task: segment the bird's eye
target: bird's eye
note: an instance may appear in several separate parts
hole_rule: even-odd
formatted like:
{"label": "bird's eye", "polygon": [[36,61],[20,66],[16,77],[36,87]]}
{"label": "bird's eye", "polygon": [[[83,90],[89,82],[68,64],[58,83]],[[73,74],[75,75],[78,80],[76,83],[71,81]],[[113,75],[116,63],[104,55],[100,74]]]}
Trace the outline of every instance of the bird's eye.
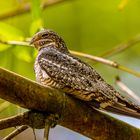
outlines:
{"label": "bird's eye", "polygon": [[47,37],[48,36],[47,32],[46,34],[42,34],[42,37]]}

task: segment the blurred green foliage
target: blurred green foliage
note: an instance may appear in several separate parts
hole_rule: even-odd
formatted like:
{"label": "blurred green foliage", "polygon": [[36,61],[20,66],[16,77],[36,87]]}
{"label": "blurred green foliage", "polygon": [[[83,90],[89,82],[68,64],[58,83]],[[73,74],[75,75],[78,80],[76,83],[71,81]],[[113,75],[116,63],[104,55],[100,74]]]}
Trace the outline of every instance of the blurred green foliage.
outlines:
{"label": "blurred green foliage", "polygon": [[[61,4],[55,5],[48,7],[43,11],[39,3],[44,3],[47,1],[35,0],[10,0],[6,1],[0,1],[1,12],[0,16],[12,10],[22,7],[27,4],[31,4],[31,12],[6,19],[0,21],[0,40],[24,40],[25,37],[30,37],[38,30],[42,27],[54,29],[57,32],[63,37],[66,42],[68,47],[71,49],[80,51],[96,55],[99,55],[108,50],[112,48],[118,44],[126,41],[140,32],[139,26],[140,24],[139,15],[140,11],[139,6],[140,5],[138,0],[132,1],[128,1],[122,10],[118,8],[121,2],[123,3],[123,0],[110,1],[105,1],[101,0],[95,1],[87,0],[86,2],[83,0],[65,0]],[[0,44],[0,65],[32,79],[34,79],[33,68],[34,56],[35,50],[32,48],[20,46],[6,45]],[[114,60],[119,62],[131,68],[136,67],[138,63],[134,60],[137,60],[140,54],[138,50],[139,50],[139,43],[138,45],[120,54],[113,57]],[[102,65],[93,66],[99,68],[100,73],[107,78],[109,73],[112,77],[108,79],[111,80],[114,75],[114,71],[117,75],[122,73]],[[101,70],[100,67],[104,67]]]}
{"label": "blurred green foliage", "polygon": [[[0,7],[1,10],[0,15],[0,40],[4,41],[11,40],[18,40],[22,41],[32,36],[38,30],[43,27],[52,29],[63,37],[69,49],[83,52],[95,55],[99,55],[119,44],[128,40],[140,33],[140,17],[139,19],[140,11],[140,0],[129,1],[125,0],[114,0],[116,1],[108,0],[109,1],[101,0],[95,0],[97,1],[89,0],[63,0],[62,3],[49,6],[43,10],[41,4],[56,0],[10,0],[4,1],[0,0]],[[0,44],[0,66],[6,68],[22,75],[31,79],[35,79],[33,68],[34,59],[37,53],[35,49],[29,47],[17,45],[10,45]],[[122,64],[130,68],[140,72],[140,65],[139,61],[140,55],[140,44],[138,44],[133,47],[121,53],[109,58]],[[121,75],[129,86],[133,89],[133,84],[134,82],[138,83],[140,80],[137,78],[128,74],[103,65],[104,64],[96,64],[94,66],[104,78],[112,84],[116,75]],[[22,7],[26,7],[31,6],[31,11],[27,13],[3,19],[1,19],[1,16],[8,12],[12,11],[16,9],[25,9]],[[134,83],[134,90],[138,92],[138,85]],[[85,60],[89,63],[89,61]]]}

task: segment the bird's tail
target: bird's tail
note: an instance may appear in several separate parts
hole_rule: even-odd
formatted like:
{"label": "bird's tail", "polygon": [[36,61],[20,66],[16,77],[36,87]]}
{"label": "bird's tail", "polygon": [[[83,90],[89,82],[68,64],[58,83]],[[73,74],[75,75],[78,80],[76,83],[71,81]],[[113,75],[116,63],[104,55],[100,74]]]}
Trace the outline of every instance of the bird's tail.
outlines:
{"label": "bird's tail", "polygon": [[129,116],[140,119],[140,106],[137,105],[129,99],[127,98],[122,97],[118,92],[117,100],[118,98],[117,102],[115,102],[108,106],[103,109],[109,112],[112,112],[113,113],[122,115]]}
{"label": "bird's tail", "polygon": [[97,100],[92,100],[92,102],[90,102],[90,105],[95,108],[101,110],[99,109],[116,114],[128,116],[133,117],[139,119],[140,119],[140,106],[137,105],[129,99],[123,97],[118,93],[117,95],[116,93],[117,101],[114,101],[110,103],[108,103],[108,105],[103,108],[102,106],[101,108],[101,102],[95,101]]}
{"label": "bird's tail", "polygon": [[109,112],[115,113],[116,114],[128,116],[133,117],[139,119],[140,119],[140,108],[138,106],[134,105],[134,106],[130,104],[129,103],[129,106],[127,102],[125,106],[124,106],[120,104],[116,103],[112,104],[114,105],[107,106],[107,107],[103,109]]}

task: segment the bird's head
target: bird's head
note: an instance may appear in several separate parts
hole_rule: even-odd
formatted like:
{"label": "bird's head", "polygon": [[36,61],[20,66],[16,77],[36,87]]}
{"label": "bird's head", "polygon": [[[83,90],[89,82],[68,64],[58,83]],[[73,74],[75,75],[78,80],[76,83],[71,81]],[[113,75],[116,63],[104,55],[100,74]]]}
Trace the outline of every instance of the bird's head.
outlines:
{"label": "bird's head", "polygon": [[51,30],[46,29],[41,31],[40,31],[34,35],[32,39],[31,40],[30,45],[34,45],[36,49],[37,48],[39,51],[41,48],[48,47],[53,47],[61,51],[67,51],[67,49],[65,43],[62,38],[58,36],[55,32]]}

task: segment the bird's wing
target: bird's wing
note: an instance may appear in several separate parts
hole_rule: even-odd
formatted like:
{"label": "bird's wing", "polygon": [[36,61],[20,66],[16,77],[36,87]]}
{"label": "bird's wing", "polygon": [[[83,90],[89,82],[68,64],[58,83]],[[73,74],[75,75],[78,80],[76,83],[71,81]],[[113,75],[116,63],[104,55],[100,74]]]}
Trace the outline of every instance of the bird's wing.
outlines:
{"label": "bird's wing", "polygon": [[140,118],[140,108],[137,106],[132,103],[134,102],[129,101],[121,96],[113,87],[106,83],[96,71],[87,64],[69,54],[65,54],[60,52],[55,49],[51,48],[43,48],[40,52],[39,56],[38,57],[38,62],[41,68],[59,85],[62,90],[82,100],[87,101],[91,101],[92,105],[98,108],[103,108],[108,111],[131,116]]}
{"label": "bird's wing", "polygon": [[[78,59],[74,57],[69,54],[64,54],[60,52],[55,49],[51,48],[43,48],[42,53],[41,51],[38,57],[38,62],[40,66],[56,83],[60,85],[61,89],[65,90],[65,89],[68,91],[65,91],[83,100],[89,101],[90,100],[102,97],[111,99],[116,97],[112,94],[110,94],[108,93],[104,95],[102,94],[105,94],[100,91],[100,85],[98,84],[97,83],[98,80],[102,79],[92,68],[83,62],[82,62]],[[103,89],[104,91],[104,86]]]}

